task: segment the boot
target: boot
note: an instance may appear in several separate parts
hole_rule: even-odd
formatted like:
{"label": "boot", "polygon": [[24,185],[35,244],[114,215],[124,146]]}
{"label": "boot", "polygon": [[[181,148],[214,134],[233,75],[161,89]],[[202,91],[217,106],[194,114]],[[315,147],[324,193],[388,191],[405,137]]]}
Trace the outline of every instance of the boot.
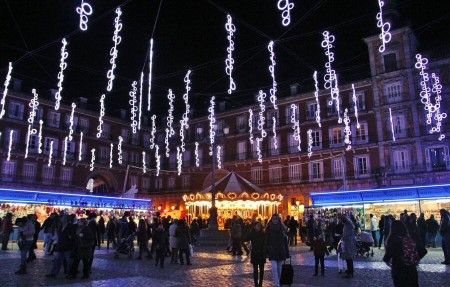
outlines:
{"label": "boot", "polygon": [[15,274],[20,275],[26,274],[26,266],[21,265],[19,269],[19,270],[16,271]]}

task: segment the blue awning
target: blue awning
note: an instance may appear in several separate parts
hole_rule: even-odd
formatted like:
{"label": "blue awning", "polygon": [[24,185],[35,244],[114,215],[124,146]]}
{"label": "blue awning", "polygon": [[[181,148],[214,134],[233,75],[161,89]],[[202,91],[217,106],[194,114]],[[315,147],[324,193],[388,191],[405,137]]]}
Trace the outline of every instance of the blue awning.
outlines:
{"label": "blue awning", "polygon": [[394,187],[368,190],[350,191],[329,192],[311,193],[311,197],[313,202],[313,207],[328,206],[338,205],[337,206],[358,204],[371,203],[376,203],[398,201],[409,201],[429,199],[441,199],[450,198],[450,184],[444,185],[415,186],[403,187]]}
{"label": "blue awning", "polygon": [[11,189],[0,189],[0,202],[9,203],[43,204],[54,206],[67,206],[85,208],[99,208],[122,209],[139,209],[152,210],[153,208],[151,200],[137,199],[113,197],[78,194],[59,193],[49,192],[32,191]]}

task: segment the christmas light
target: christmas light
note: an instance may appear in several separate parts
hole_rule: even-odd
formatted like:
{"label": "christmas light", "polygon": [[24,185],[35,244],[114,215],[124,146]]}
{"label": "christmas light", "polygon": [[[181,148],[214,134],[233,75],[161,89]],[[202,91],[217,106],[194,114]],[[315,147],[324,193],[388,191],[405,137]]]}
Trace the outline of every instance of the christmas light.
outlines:
{"label": "christmas light", "polygon": [[291,104],[291,123],[293,124],[292,128],[294,131],[294,135],[293,133],[294,139],[294,140],[298,142],[298,150],[301,151],[301,144],[300,129],[299,120],[297,120],[295,116],[296,114],[296,110],[298,109],[297,105],[293,104]]}
{"label": "christmas light", "polygon": [[383,11],[382,7],[384,6],[384,1],[380,0],[378,0],[379,8],[380,8],[380,12],[378,12],[376,16],[377,22],[377,27],[381,29],[381,33],[379,37],[382,41],[382,43],[379,48],[379,52],[382,53],[385,51],[385,45],[390,42],[391,38],[390,27],[390,23],[388,22],[384,22],[383,19]]}
{"label": "christmas light", "polygon": [[91,178],[91,180],[90,178],[87,184],[86,189],[89,190],[90,193],[93,193],[94,183],[94,179]]}
{"label": "christmas light", "polygon": [[150,47],[149,64],[149,71],[148,88],[148,105],[147,110],[150,111],[151,103],[151,93],[152,75],[152,70],[153,52],[153,39],[151,39],[150,42]]}
{"label": "christmas light", "polygon": [[42,152],[42,130],[43,122],[41,119],[39,122],[39,126],[38,141],[39,141],[38,146],[38,153],[41,154]]}
{"label": "christmas light", "polygon": [[118,163],[121,164],[122,164],[122,145],[123,139],[120,135],[118,138],[118,147],[117,145],[118,153]]}
{"label": "christmas light", "polygon": [[330,49],[333,48],[333,44],[336,38],[328,32],[330,31],[324,31],[322,35],[323,35],[324,39],[321,43],[321,47],[325,49],[325,54],[327,57],[327,62],[325,63],[326,73],[324,77],[324,88],[331,91],[331,101],[327,104],[331,105],[335,102],[337,114],[338,114],[338,122],[342,124],[342,119],[340,115],[339,98],[339,92],[336,73],[332,66],[333,61],[334,63],[334,54]]}
{"label": "christmas light", "polygon": [[264,105],[266,95],[261,89],[259,92],[258,98],[257,98],[259,103],[260,109],[258,120],[258,129],[261,133],[261,138],[264,139],[267,135],[266,131],[264,130],[265,116],[264,118],[265,107],[265,103]]}
{"label": "christmas light", "polygon": [[221,153],[221,147],[219,144],[217,147],[217,159],[218,169],[222,169],[221,160],[220,151]]}
{"label": "christmas light", "polygon": [[277,83],[275,79],[275,67],[276,63],[275,61],[275,57],[274,48],[273,50],[274,44],[271,40],[268,46],[268,49],[270,53],[271,66],[270,64],[269,69],[272,79],[272,87],[270,90],[270,100],[273,105],[274,109],[277,110],[278,108],[278,106],[276,104],[277,96],[276,98],[277,87]]}
{"label": "christmas light", "polygon": [[52,140],[50,143],[49,150],[49,154],[48,167],[52,166],[51,165],[52,160],[53,150],[54,141]]}
{"label": "christmas light", "polygon": [[159,146],[157,145],[155,145],[155,151],[156,167],[156,176],[159,176],[160,170],[160,163]]}
{"label": "christmas light", "polygon": [[316,121],[319,127],[321,127],[320,107],[319,96],[319,89],[317,75],[317,71],[315,71],[313,75],[313,76],[315,83],[315,90],[314,94],[316,101],[317,105],[316,116]]}
{"label": "christmas light", "polygon": [[8,90],[9,84],[11,79],[11,75],[13,67],[11,62],[9,62],[9,67],[8,71],[4,85],[3,98],[2,96],[1,104],[0,119],[2,119],[5,113],[5,102]]}
{"label": "christmas light", "polygon": [[274,117],[272,117],[273,125],[273,135],[274,147],[277,151],[278,147],[277,137],[276,130],[276,118]]}
{"label": "christmas light", "polygon": [[213,148],[215,140],[215,131],[214,129],[216,121],[215,114],[215,109],[214,111],[215,105],[215,98],[213,95],[210,101],[210,106],[208,109],[209,113],[208,118],[210,122],[210,132],[209,136],[210,140],[210,145],[209,149],[210,149],[209,155],[212,156],[213,154]]}
{"label": "christmas light", "polygon": [[151,117],[152,125],[151,133],[150,144],[150,149],[153,149],[155,145],[155,140],[156,128],[156,124],[155,119],[156,121],[156,115],[154,115]]}
{"label": "christmas light", "polygon": [[28,130],[27,134],[26,143],[25,154],[24,158],[26,159],[28,157],[28,153],[29,145],[31,134],[31,124],[28,125]]}
{"label": "christmas light", "polygon": [[199,159],[199,152],[198,147],[199,149],[199,143],[197,142],[195,142],[195,157],[196,167],[199,167],[200,166]]}
{"label": "christmas light", "polygon": [[250,108],[249,111],[249,117],[248,121],[249,129],[249,140],[252,145],[254,141],[253,138],[253,112]]}
{"label": "christmas light", "polygon": [[338,85],[338,78],[336,77],[334,81],[335,85],[333,89],[332,87],[332,93],[331,91],[332,97],[332,99],[334,94],[334,99],[336,110],[336,112],[338,116],[338,123],[342,123],[342,119],[340,111],[340,99],[339,95],[340,91]]}
{"label": "christmas light", "polygon": [[171,89],[169,89],[169,92],[167,97],[169,101],[169,107],[167,119],[167,128],[165,129],[166,133],[165,141],[166,147],[166,157],[170,156],[169,151],[170,153],[169,142],[169,138],[171,138],[175,133],[174,129],[173,128],[173,122],[174,118],[173,114],[174,108],[174,104],[175,95],[173,94]]}
{"label": "christmas light", "polygon": [[[431,102],[431,89],[428,85],[429,80],[429,76],[426,71],[427,69],[428,59],[421,56],[421,54],[417,54],[416,57],[417,63],[416,61],[415,68],[420,70],[421,81],[420,82],[421,89],[422,91],[420,92],[421,102],[424,106],[425,111],[427,112],[426,118],[426,123],[431,126],[432,122],[433,115],[435,108]],[[430,128],[429,132],[432,133],[432,131]]]}
{"label": "christmas light", "polygon": [[279,0],[277,6],[280,11],[282,11],[282,24],[283,26],[287,26],[289,25],[291,20],[290,17],[290,9],[291,11],[294,7],[294,3],[290,3],[289,0]]}
{"label": "christmas light", "polygon": [[[33,97],[30,101],[29,106],[31,110],[30,111],[28,119],[28,123],[32,125],[33,125],[35,117],[37,114],[37,112],[36,112],[39,105],[38,96],[37,92],[36,94],[36,89],[32,89]],[[34,134],[36,133],[35,131]]]}
{"label": "christmas light", "polygon": [[98,131],[96,135],[97,138],[100,138],[102,133],[103,122],[103,118],[105,114],[105,107],[104,102],[105,98],[105,94],[103,94],[100,99],[100,111],[99,120],[99,124],[97,127],[97,131]]}
{"label": "christmas light", "polygon": [[308,157],[309,159],[312,155],[312,150],[313,142],[312,131],[310,128],[307,132],[308,138]]}
{"label": "christmas light", "polygon": [[262,157],[261,148],[261,144],[263,140],[263,139],[258,137],[254,140],[256,140],[256,147],[258,159],[259,162],[262,163]]}
{"label": "christmas light", "polygon": [[66,163],[67,150],[68,142],[68,137],[66,136],[64,140],[64,144],[63,157],[62,165],[65,165]]}
{"label": "christmas light", "polygon": [[95,155],[95,148],[91,149],[91,155],[92,153],[91,157],[90,170],[91,171],[95,170],[94,169]]}
{"label": "christmas light", "polygon": [[395,136],[395,134],[393,122],[392,111],[390,107],[389,109],[390,122],[392,137],[394,142],[396,141]]}
{"label": "christmas light", "polygon": [[147,170],[146,166],[146,162],[145,158],[146,156],[146,152],[144,151],[142,151],[142,157],[143,173],[145,174]]}
{"label": "christmas light", "polygon": [[352,97],[354,105],[354,112],[357,124],[357,129],[360,129],[360,125],[358,117],[358,107],[357,98],[355,90],[354,84],[352,84],[352,89],[353,93]]}
{"label": "christmas light", "polygon": [[348,115],[348,110],[347,107],[344,111],[344,120],[343,118],[344,124],[344,143],[348,145],[347,146],[346,151],[351,150],[351,132],[350,123],[350,119]]}
{"label": "christmas light", "polygon": [[110,53],[111,57],[110,61],[111,67],[107,74],[108,81],[107,90],[109,93],[112,89],[113,85],[113,80],[115,79],[114,70],[116,67],[116,60],[118,53],[117,47],[120,43],[121,42],[121,38],[119,35],[119,30],[120,32],[122,28],[122,24],[120,21],[120,17],[122,13],[122,12],[119,6],[115,11],[117,15],[114,22],[115,29],[113,38],[114,46],[111,48]]}
{"label": "christmas light", "polygon": [[442,134],[440,134],[439,139],[440,141],[444,139],[445,138],[445,134],[441,133],[442,123],[443,119],[447,118],[447,113],[441,113],[440,109],[441,105],[442,98],[441,94],[442,90],[442,86],[440,83],[440,78],[434,73],[432,73],[433,82],[433,86],[432,90],[435,94],[434,117],[434,118],[436,122],[436,126],[431,128],[430,133],[436,133],[438,132]]}
{"label": "christmas light", "polygon": [[138,112],[139,110],[138,123],[138,130],[142,129],[141,128],[142,109],[142,105],[143,87],[143,79],[144,75],[142,71],[140,81],[140,92],[139,101],[139,105]]}
{"label": "christmas light", "polygon": [[82,150],[83,142],[82,144],[83,138],[83,132],[80,132],[79,150],[79,155],[78,160],[81,161],[82,159]]}
{"label": "christmas light", "polygon": [[189,116],[190,110],[189,99],[190,83],[190,79],[189,77],[191,72],[189,69],[184,79],[186,92],[183,96],[183,97],[185,104],[185,112],[182,117],[180,121],[180,133],[181,145],[181,149],[184,153],[185,149],[184,134],[184,129],[188,130],[189,126],[188,122],[189,120]]}
{"label": "christmas light", "polygon": [[93,12],[93,10],[90,4],[86,3],[85,4],[83,0],[81,2],[81,6],[76,8],[76,12],[80,15],[80,21],[79,26],[81,30],[86,31],[88,28],[87,24],[88,22],[88,17],[86,16],[90,16]]}
{"label": "christmas light", "polygon": [[227,48],[228,56],[226,60],[225,59],[226,67],[226,73],[229,77],[229,81],[230,81],[229,85],[228,94],[231,94],[236,88],[236,86],[232,77],[232,72],[233,68],[234,60],[232,56],[232,52],[234,51],[234,43],[233,39],[234,33],[236,30],[235,26],[232,22],[232,18],[228,13],[227,18],[227,22],[225,26],[226,30],[228,34],[227,38],[229,42],[229,46]]}
{"label": "christmas light", "polygon": [[137,115],[136,112],[138,111],[138,107],[136,105],[137,101],[136,97],[137,87],[137,82],[135,81],[133,81],[131,90],[129,93],[130,98],[129,103],[131,107],[130,109],[131,119],[131,125],[133,134],[135,134],[137,130],[138,123],[136,119]]}
{"label": "christmas light", "polygon": [[180,175],[182,170],[182,153],[180,147],[177,147],[177,174]]}
{"label": "christmas light", "polygon": [[67,42],[65,38],[63,38],[62,43],[61,53],[60,66],[60,71],[57,76],[59,80],[58,85],[58,90],[55,95],[55,110],[58,110],[60,106],[60,102],[62,98],[61,93],[63,89],[62,85],[64,80],[64,70],[66,69],[67,65],[68,64],[64,61],[66,60],[68,56],[68,51],[67,53],[66,48]]}
{"label": "christmas light", "polygon": [[8,150],[7,161],[10,161],[12,147],[13,141],[13,136],[14,130],[10,130],[9,139]]}
{"label": "christmas light", "polygon": [[76,106],[75,102],[74,104],[73,102],[71,106],[72,107],[71,114],[69,120],[70,125],[69,126],[69,133],[68,140],[71,141],[72,141],[73,137],[73,135],[72,137],[74,130],[73,132],[74,118],[74,113]]}
{"label": "christmas light", "polygon": [[113,166],[113,149],[114,145],[112,142],[110,145],[110,165],[109,163],[110,170]]}

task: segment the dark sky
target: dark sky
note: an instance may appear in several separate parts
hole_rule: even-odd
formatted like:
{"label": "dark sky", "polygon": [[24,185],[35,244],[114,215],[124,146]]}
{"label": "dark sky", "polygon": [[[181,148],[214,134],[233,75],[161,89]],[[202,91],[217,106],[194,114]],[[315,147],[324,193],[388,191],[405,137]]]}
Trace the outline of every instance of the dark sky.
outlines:
{"label": "dark sky", "polygon": [[[268,41],[274,40],[277,60],[276,75],[280,97],[288,95],[289,84],[300,83],[302,91],[313,90],[312,74],[315,69],[323,74],[325,58],[321,44],[323,31],[328,30],[336,36],[334,66],[343,84],[369,76],[368,52],[362,38],[379,33],[375,18],[378,8],[378,0],[290,0],[296,5],[291,12],[291,24],[287,27],[281,26],[281,13],[277,8],[277,0],[130,0],[126,1],[100,0],[84,0],[93,6],[94,12],[89,18],[88,30],[84,32],[79,29],[79,16],[75,10],[82,0],[0,0],[0,82],[2,87],[10,60],[14,65],[13,76],[24,80],[25,92],[35,87],[42,96],[51,88],[56,88],[60,57],[61,39],[67,37],[69,57],[63,85],[63,102],[69,103],[79,97],[87,97],[94,109],[101,95],[106,92],[107,78],[114,28],[115,8],[122,4],[122,42],[118,47],[117,65],[113,91],[106,96],[107,113],[111,114],[121,108],[128,108],[128,93],[132,80],[139,80],[140,72],[144,69],[147,82],[149,40],[154,29],[154,51],[152,97],[153,113],[166,116],[168,106],[166,97],[168,88],[173,89],[176,96],[176,115],[182,112],[183,78],[188,69],[192,69],[192,87],[190,101],[197,114],[205,114],[205,105],[212,94],[226,101],[232,107],[250,104],[260,88],[268,92],[272,83],[268,69],[269,62]],[[450,50],[450,2],[446,0],[396,0],[396,5],[404,23],[409,23],[416,34],[420,44],[419,51],[430,50]],[[236,26],[233,76],[238,89],[231,95],[227,95],[228,79],[225,73],[225,63],[227,43],[225,26],[227,12],[232,15]],[[158,21],[155,17],[161,4]],[[148,94],[145,84],[144,95]]]}

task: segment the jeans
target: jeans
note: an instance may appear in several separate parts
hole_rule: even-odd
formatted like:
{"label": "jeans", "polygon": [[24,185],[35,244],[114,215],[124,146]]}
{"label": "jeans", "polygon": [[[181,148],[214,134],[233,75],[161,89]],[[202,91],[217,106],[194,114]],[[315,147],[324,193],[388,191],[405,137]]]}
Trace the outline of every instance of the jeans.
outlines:
{"label": "jeans", "polygon": [[52,233],[44,233],[45,250],[45,254],[49,254],[50,252],[51,247],[52,243],[52,239],[53,235]]}
{"label": "jeans", "polygon": [[29,240],[25,241],[25,245],[23,249],[21,251],[20,249],[21,259],[21,266],[25,267],[27,262],[27,256],[30,249],[33,243],[33,240],[27,241]]}
{"label": "jeans", "polygon": [[447,234],[442,236],[442,249],[444,253],[445,262],[450,263],[450,234]]}
{"label": "jeans", "polygon": [[72,251],[63,251],[61,252],[56,252],[56,256],[54,260],[52,268],[50,274],[57,276],[60,270],[64,260],[66,260],[67,264],[67,268],[66,272],[68,272],[70,270],[73,253]]}
{"label": "jeans", "polygon": [[282,267],[282,265],[284,262],[283,260],[279,261],[273,260],[271,261],[273,278],[275,286],[280,286],[280,279]]}
{"label": "jeans", "polygon": [[323,276],[324,272],[324,256],[315,256],[315,274],[318,274],[318,267],[320,261],[321,269],[321,273]]}
{"label": "jeans", "polygon": [[436,246],[436,239],[437,233],[432,233],[428,232],[427,235],[427,246],[432,246],[434,249]]}
{"label": "jeans", "polygon": [[371,234],[374,241],[374,245],[372,246],[376,246],[374,247],[378,246],[377,242],[378,242],[377,238],[376,234],[377,236],[377,231],[371,231]]}

